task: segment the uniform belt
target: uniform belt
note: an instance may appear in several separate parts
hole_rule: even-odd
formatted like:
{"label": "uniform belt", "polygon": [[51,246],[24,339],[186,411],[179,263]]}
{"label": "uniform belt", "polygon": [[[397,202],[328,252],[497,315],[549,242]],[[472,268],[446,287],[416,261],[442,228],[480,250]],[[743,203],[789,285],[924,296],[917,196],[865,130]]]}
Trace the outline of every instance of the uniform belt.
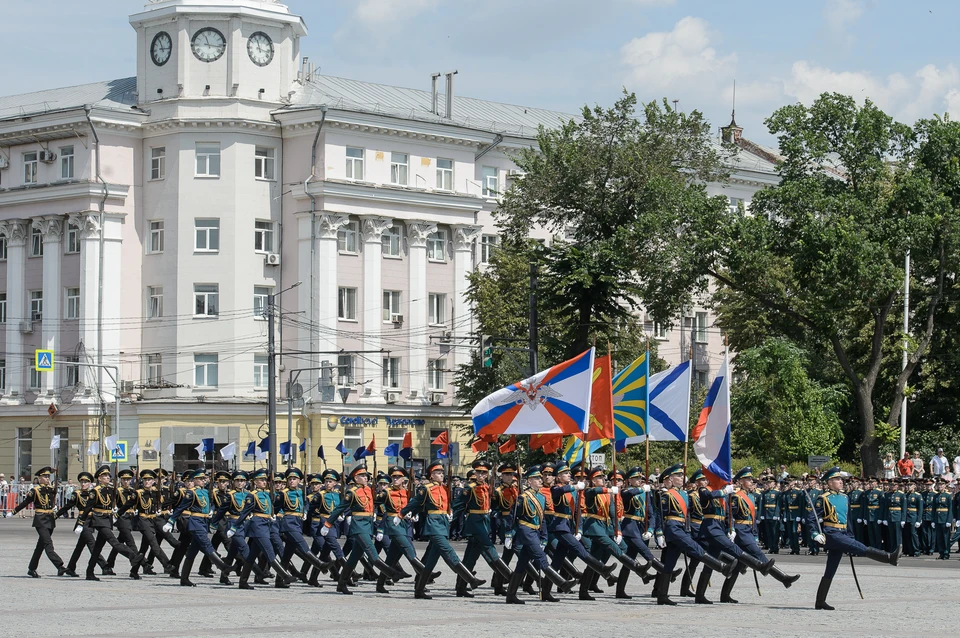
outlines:
{"label": "uniform belt", "polygon": [[879,505],[868,505],[868,509],[874,509],[879,508]]}
{"label": "uniform belt", "polygon": [[504,510],[506,511],[501,511],[501,515],[506,516],[508,516],[512,514],[512,510]]}
{"label": "uniform belt", "polygon": [[745,520],[737,519],[739,520],[735,520],[735,524],[750,525],[752,525],[754,521],[752,520]]}
{"label": "uniform belt", "polygon": [[943,512],[950,511],[950,508],[937,508],[936,511],[939,512]]}
{"label": "uniform belt", "polygon": [[889,510],[887,511],[901,511],[901,507],[891,507],[887,509]]}
{"label": "uniform belt", "polygon": [[683,517],[675,516],[665,516],[664,519],[667,520],[681,522],[686,522],[684,518]]}
{"label": "uniform belt", "polygon": [[354,512],[350,514],[353,517],[374,517],[374,513],[370,512]]}
{"label": "uniform belt", "polygon": [[113,510],[111,509],[106,509],[94,508],[92,511],[97,514],[113,514]]}
{"label": "uniform belt", "polygon": [[588,513],[584,515],[585,517],[597,520],[606,521],[608,520],[608,517],[604,516],[602,517],[598,515]]}
{"label": "uniform belt", "polygon": [[539,529],[541,525],[537,525],[526,521],[519,521],[520,524],[526,527],[533,529]]}
{"label": "uniform belt", "polygon": [[429,515],[446,515],[449,513],[448,512],[441,510],[428,510],[427,513]]}
{"label": "uniform belt", "polygon": [[772,504],[765,504],[764,507],[767,508],[775,508],[778,506],[774,503]]}
{"label": "uniform belt", "polygon": [[788,505],[788,509],[798,509],[801,507],[798,505]]}
{"label": "uniform belt", "polygon": [[225,514],[225,517],[229,519],[234,519],[239,518],[239,515],[237,514],[236,514],[229,513]]}
{"label": "uniform belt", "polygon": [[632,520],[640,521],[644,521],[645,517],[627,514],[626,515],[625,513],[624,518]]}
{"label": "uniform belt", "polygon": [[51,509],[35,509],[35,514],[50,514],[54,513],[55,510]]}
{"label": "uniform belt", "polygon": [[572,519],[572,515],[569,514],[559,513],[554,512],[552,515],[558,518],[567,519]]}
{"label": "uniform belt", "polygon": [[710,514],[705,514],[707,515],[703,515],[703,519],[718,520],[724,520],[726,516],[722,515]]}
{"label": "uniform belt", "polygon": [[190,517],[205,518],[210,518],[211,515],[208,513],[193,512],[185,511],[184,510],[183,515]]}
{"label": "uniform belt", "polygon": [[256,517],[270,519],[271,515],[266,514],[262,513],[254,513],[253,516]]}
{"label": "uniform belt", "polygon": [[824,522],[824,526],[839,529],[846,529],[847,526],[843,524],[828,522]]}
{"label": "uniform belt", "polygon": [[487,515],[491,512],[490,511],[489,509],[485,510],[477,509],[473,509],[475,510],[467,510],[468,515],[469,514],[483,515]]}
{"label": "uniform belt", "polygon": [[298,516],[302,517],[302,513],[298,512],[281,512],[277,514],[277,516],[282,517],[286,515],[287,516]]}
{"label": "uniform belt", "polygon": [[152,519],[156,518],[156,514],[139,514],[140,518],[148,519]]}

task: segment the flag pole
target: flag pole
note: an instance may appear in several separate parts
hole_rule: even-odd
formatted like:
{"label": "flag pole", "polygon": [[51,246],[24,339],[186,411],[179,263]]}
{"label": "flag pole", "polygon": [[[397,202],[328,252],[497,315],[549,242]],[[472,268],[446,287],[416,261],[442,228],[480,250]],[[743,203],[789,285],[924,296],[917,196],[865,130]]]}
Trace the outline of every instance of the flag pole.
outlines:
{"label": "flag pole", "polygon": [[[693,331],[691,331],[691,340],[688,353],[689,353],[690,371],[688,375],[688,405],[691,395],[691,391],[693,367],[694,362],[693,359]],[[683,461],[685,480],[688,474],[687,471],[689,439],[689,414],[686,426],[686,434],[684,444],[684,459]]]}

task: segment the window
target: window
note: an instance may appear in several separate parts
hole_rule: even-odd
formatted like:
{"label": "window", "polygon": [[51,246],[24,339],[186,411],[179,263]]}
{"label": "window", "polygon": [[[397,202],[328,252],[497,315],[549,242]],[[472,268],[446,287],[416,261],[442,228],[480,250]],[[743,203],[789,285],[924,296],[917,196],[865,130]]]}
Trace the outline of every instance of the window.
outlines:
{"label": "window", "polygon": [[498,178],[498,168],[483,166],[481,171],[482,185],[482,195],[486,197],[495,197],[499,195]]}
{"label": "window", "polygon": [[442,190],[453,190],[453,181],[454,177],[453,170],[454,163],[452,159],[437,158],[437,173],[436,188]]}
{"label": "window", "polygon": [[156,180],[163,179],[165,175],[165,147],[157,147],[151,148],[150,165],[150,180]]}
{"label": "window", "polygon": [[256,354],[254,357],[254,389],[267,389],[269,381],[268,372],[268,355],[264,354]]}
{"label": "window", "polygon": [[7,294],[7,292],[0,293],[0,324],[5,324],[7,321]]}
{"label": "window", "polygon": [[221,158],[220,153],[220,145],[207,143],[203,144],[198,143],[196,146],[196,176],[205,177],[218,177],[220,173]]}
{"label": "window", "polygon": [[707,312],[702,312],[698,311],[695,316],[694,337],[694,341],[698,343],[707,343],[707,330],[708,316]]}
{"label": "window", "polygon": [[79,319],[80,315],[80,288],[66,288],[66,319],[70,320],[75,319]]}
{"label": "window", "polygon": [[446,294],[429,293],[428,297],[429,321],[430,325],[443,325],[446,319]]}
{"label": "window", "polygon": [[67,229],[65,252],[69,254],[80,253],[80,228],[77,226],[72,224],[68,224]]}
{"label": "window", "polygon": [[445,252],[446,246],[445,231],[438,230],[428,235],[427,240],[427,256],[428,260],[441,262],[445,261]]}
{"label": "window", "polygon": [[695,388],[706,388],[708,384],[708,379],[707,372],[703,370],[694,370],[693,384]]}
{"label": "window", "polygon": [[390,180],[392,184],[401,185],[408,185],[408,154],[402,153],[391,153],[391,173]]}
{"label": "window", "polygon": [[163,287],[148,287],[147,292],[148,302],[147,315],[149,319],[159,318],[163,317]]}
{"label": "window", "polygon": [[218,354],[194,354],[195,370],[195,381],[194,385],[197,387],[218,387]]}
{"label": "window", "polygon": [[728,208],[731,214],[735,214],[739,211],[739,207],[744,204],[744,200],[742,198],[732,197],[728,197]]}
{"label": "window", "polygon": [[660,340],[666,340],[668,337],[668,330],[666,326],[658,322],[654,322],[653,327],[653,335],[655,339]]}
{"label": "window", "polygon": [[383,387],[388,388],[395,389],[400,387],[400,358],[396,357],[382,358],[382,383]]}
{"label": "window", "polygon": [[195,316],[199,317],[206,316],[217,316],[219,311],[219,303],[218,284],[195,284]]}
{"label": "window", "polygon": [[6,237],[0,237],[0,261],[6,261],[8,253],[8,242]]}
{"label": "window", "polygon": [[401,301],[401,291],[394,291],[384,290],[383,293],[382,314],[382,318],[385,323],[388,323],[392,321],[392,315],[397,314],[402,314],[400,307]]}
{"label": "window", "polygon": [[195,247],[196,252],[219,252],[219,219],[195,219],[195,232],[196,236]]}
{"label": "window", "polygon": [[[355,450],[360,447],[364,446],[363,439],[363,428],[344,428],[343,441],[346,448],[351,451]],[[352,459],[352,454],[347,457],[348,461]]]}
{"label": "window", "polygon": [[[65,375],[65,385],[70,388],[76,387],[79,383],[80,374],[79,376],[80,368],[76,365],[64,365]],[[69,356],[65,358],[66,362],[73,363],[79,362],[79,357],[75,356]]]}
{"label": "window", "polygon": [[364,150],[360,148],[346,147],[346,178],[354,180],[363,180],[364,176]]}
{"label": "window", "polygon": [[273,288],[265,286],[254,286],[253,300],[254,318],[258,320],[264,320],[267,318],[268,298]]}
{"label": "window", "polygon": [[36,321],[42,321],[43,307],[43,291],[31,291],[30,296],[30,300],[31,320]]}
{"label": "window", "polygon": [[37,184],[38,164],[38,153],[36,152],[23,153],[23,184]]}
{"label": "window", "polygon": [[433,390],[444,390],[445,386],[444,371],[445,373],[446,363],[445,359],[432,359],[428,365],[428,376],[429,388]]}
{"label": "window", "polygon": [[481,240],[480,262],[486,264],[490,263],[492,259],[493,253],[498,244],[498,235],[482,235]]}
{"label": "window", "polygon": [[6,390],[6,364],[5,359],[0,359],[0,390]]}
{"label": "window", "polygon": [[163,381],[162,362],[162,354],[152,354],[147,356],[147,383],[150,385],[161,385]]}
{"label": "window", "polygon": [[32,463],[32,427],[19,427],[17,430],[17,453],[15,473],[19,476],[30,476],[30,472]]}
{"label": "window", "polygon": [[388,432],[387,445],[396,444],[398,448],[402,447],[403,440],[407,430],[404,428],[388,428]]}
{"label": "window", "polygon": [[338,355],[338,367],[337,371],[338,375],[338,380],[337,384],[341,386],[353,384],[355,379],[354,362],[354,355]]}
{"label": "window", "polygon": [[61,179],[72,179],[74,176],[74,146],[67,146],[59,148],[60,155]]}
{"label": "window", "polygon": [[340,252],[355,254],[358,252],[358,241],[359,227],[358,222],[351,221],[338,231],[338,248]]}
{"label": "window", "polygon": [[255,221],[255,236],[254,247],[256,252],[263,253],[269,253],[273,251],[273,247],[274,227],[272,222],[268,221]]}
{"label": "window", "polygon": [[34,226],[31,231],[31,257],[38,257],[43,255],[43,239],[42,230]]}
{"label": "window", "polygon": [[33,366],[31,366],[30,371],[29,389],[33,390],[37,390],[41,388],[42,374],[44,374]]}
{"label": "window", "polygon": [[395,225],[386,230],[381,237],[381,250],[383,256],[392,257],[401,257],[401,244],[402,230],[400,226]]}
{"label": "window", "polygon": [[275,151],[273,148],[259,147],[255,147],[255,177],[259,179],[269,180],[273,180],[275,175]]}
{"label": "window", "polygon": [[162,253],[164,249],[164,221],[151,221],[149,224],[149,231],[150,235],[149,242],[149,253]]}
{"label": "window", "polygon": [[355,321],[357,318],[357,288],[350,288],[340,287],[338,294],[338,319]]}

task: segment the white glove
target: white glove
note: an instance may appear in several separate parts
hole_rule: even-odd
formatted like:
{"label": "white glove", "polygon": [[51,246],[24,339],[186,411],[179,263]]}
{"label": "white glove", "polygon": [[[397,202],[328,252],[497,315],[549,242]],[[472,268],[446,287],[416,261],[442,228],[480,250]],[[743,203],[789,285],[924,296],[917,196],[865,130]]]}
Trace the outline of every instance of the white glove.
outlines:
{"label": "white glove", "polygon": [[408,513],[404,515],[404,518],[408,520],[412,520],[414,517],[413,513],[412,512],[408,512]]}
{"label": "white glove", "polygon": [[352,516],[347,516],[345,520],[346,524],[349,525],[352,523]]}
{"label": "white glove", "polygon": [[401,521],[401,520],[399,517],[395,516],[392,519],[392,521],[395,526],[399,526]]}
{"label": "white glove", "polygon": [[577,491],[581,491],[585,489],[585,483],[581,481],[576,483],[574,487],[575,487]]}
{"label": "white glove", "polygon": [[511,549],[513,544],[513,538],[511,537],[506,537],[504,541],[504,547],[507,549]]}
{"label": "white glove", "polygon": [[[82,526],[79,526],[79,525],[74,529],[74,533],[78,535],[80,535],[81,534],[83,530]],[[10,514],[8,513],[7,517],[10,517]]]}
{"label": "white glove", "polygon": [[822,533],[818,533],[813,536],[813,540],[817,543],[821,545],[825,545],[826,538]]}
{"label": "white glove", "polygon": [[798,517],[796,517],[795,522],[800,523],[801,519]]}
{"label": "white glove", "polygon": [[645,483],[642,487],[642,491],[645,493],[649,493],[651,490],[650,485],[646,484]]}
{"label": "white glove", "polygon": [[656,539],[656,543],[658,547],[658,548],[662,549],[666,548],[666,542],[664,537],[662,536],[657,536]]}
{"label": "white glove", "polygon": [[344,521],[345,517],[342,513],[338,518],[337,521],[340,522]]}
{"label": "white glove", "polygon": [[113,507],[112,511],[114,515],[118,514],[119,509],[115,506],[116,507]]}
{"label": "white glove", "polygon": [[617,534],[614,539],[615,542],[618,546],[622,541],[622,536],[621,534]]}
{"label": "white glove", "polygon": [[651,531],[646,531],[646,532],[642,534],[642,538],[644,541],[648,541],[653,535]]}
{"label": "white glove", "polygon": [[168,522],[162,527],[162,531],[168,533],[172,532],[173,528],[174,527],[172,522]]}
{"label": "white glove", "polygon": [[233,529],[228,529],[227,534],[226,534],[228,539],[233,537],[236,535],[236,531]]}
{"label": "white glove", "polygon": [[452,513],[448,513],[447,515],[448,521],[452,522],[453,518],[453,514]]}
{"label": "white glove", "polygon": [[382,531],[378,531],[376,535],[375,540],[379,542],[383,540],[384,535]]}
{"label": "white glove", "polygon": [[721,491],[726,495],[728,495],[732,494],[735,490],[734,486],[732,485],[727,485],[723,487]]}
{"label": "white glove", "polygon": [[880,522],[884,525],[888,525],[889,524],[887,520],[884,520]]}
{"label": "white glove", "polygon": [[727,535],[728,537],[731,541],[735,540],[736,536],[737,535],[735,530],[731,530]]}
{"label": "white glove", "polygon": [[277,516],[276,515],[272,515],[270,519],[271,521],[276,522],[277,518]]}
{"label": "white glove", "polygon": [[902,528],[905,526],[905,522],[900,522],[901,529]]}
{"label": "white glove", "polygon": [[615,495],[619,493],[619,487],[617,486],[611,486],[613,487],[608,488],[608,492]]}
{"label": "white glove", "polygon": [[574,536],[577,541],[580,541],[582,537],[582,533],[578,532],[574,535]]}
{"label": "white glove", "polygon": [[9,518],[13,517],[13,513],[9,511],[5,514],[6,519],[7,518]]}
{"label": "white glove", "polygon": [[856,521],[858,524],[862,524],[863,520],[858,518]]}
{"label": "white glove", "polygon": [[416,514],[415,516],[414,514],[411,520],[414,522],[418,522],[419,520],[419,514]]}
{"label": "white glove", "polygon": [[921,527],[921,522],[917,522],[914,524],[916,529]]}
{"label": "white glove", "polygon": [[936,527],[936,523],[935,522],[931,522],[931,527],[934,528]]}
{"label": "white glove", "polygon": [[321,527],[320,531],[321,537],[325,537],[329,534],[330,528],[325,525]]}

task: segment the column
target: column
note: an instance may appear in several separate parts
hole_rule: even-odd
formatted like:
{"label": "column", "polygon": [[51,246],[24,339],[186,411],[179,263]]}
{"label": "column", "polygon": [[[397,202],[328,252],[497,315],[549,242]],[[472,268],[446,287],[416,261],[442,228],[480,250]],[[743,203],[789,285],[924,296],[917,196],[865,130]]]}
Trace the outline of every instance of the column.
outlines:
{"label": "column", "polygon": [[0,234],[6,237],[8,250],[6,280],[7,302],[6,345],[6,390],[0,400],[1,405],[18,405],[24,403],[24,381],[28,368],[28,359],[22,355],[24,349],[22,333],[20,332],[21,322],[28,319],[25,295],[25,259],[26,243],[29,236],[27,223],[21,220],[9,220],[0,223]]}
{"label": "column", "polygon": [[[382,262],[381,239],[383,232],[393,225],[393,219],[376,216],[367,216],[362,218],[363,258],[363,312],[364,350],[377,350],[381,349],[382,311],[382,283],[381,270]],[[367,354],[357,360],[362,366],[360,397],[360,403],[385,403],[385,398],[382,394],[382,356],[375,354]]]}
{"label": "column", "polygon": [[[298,279],[303,283],[296,289],[297,299],[297,308],[300,312],[301,323],[296,332],[297,342],[292,346],[296,349],[314,352],[319,351],[317,324],[319,315],[318,310],[319,280],[316,265],[316,251],[315,214],[308,211],[296,214],[298,235],[297,258],[297,267]],[[316,393],[316,382],[318,375],[316,371],[304,371],[300,377],[300,383],[305,388],[304,399],[311,402]],[[319,355],[311,354],[295,360],[297,364],[290,367],[307,367],[314,368],[319,366]],[[279,388],[284,389],[287,379],[285,373],[280,380]],[[293,290],[285,294],[294,294]]]}
{"label": "column", "polygon": [[428,317],[428,297],[426,277],[426,268],[427,264],[426,247],[428,235],[437,231],[437,224],[425,221],[412,221],[407,223],[409,256],[409,316],[406,327],[409,337],[409,355],[407,363],[407,383],[409,390],[407,402],[418,405],[428,405],[429,401],[426,395],[428,359],[427,355],[428,341],[427,329]]}
{"label": "column", "polygon": [[[316,220],[317,245],[316,260],[318,293],[316,307],[317,318],[310,319],[319,333],[317,350],[327,352],[337,350],[338,340],[336,335],[338,310],[338,231],[349,223],[349,215],[330,213],[319,213]],[[334,354],[325,354],[317,356],[320,362],[327,360],[336,365],[338,357]]]}
{"label": "column", "polygon": [[[69,224],[79,227],[81,240],[80,267],[80,307],[79,338],[82,348],[80,363],[98,363],[97,359],[99,316],[100,309],[98,304],[100,256],[100,238],[101,230],[99,213],[94,212],[73,213],[69,217]],[[100,403],[97,393],[100,376],[98,369],[85,366],[79,368],[79,378],[83,386],[82,392],[78,392],[73,401],[88,404]]]}
{"label": "column", "polygon": [[[456,338],[460,336],[467,336],[471,333],[472,323],[469,319],[473,311],[467,301],[467,292],[469,284],[467,277],[474,270],[473,253],[473,248],[482,231],[482,226],[466,225],[454,225],[453,229],[454,251],[454,304],[452,322],[454,339],[453,343],[457,345],[467,345]],[[461,347],[453,347],[450,352],[449,369],[456,370],[460,365],[469,363],[469,350]]]}
{"label": "column", "polygon": [[117,370],[109,372],[101,371],[101,393],[103,400],[109,403],[115,400],[116,388],[110,374],[121,375],[122,371],[120,365],[121,335],[123,331],[116,329],[120,324],[121,314],[122,230],[124,215],[106,213],[104,217],[103,236],[102,334],[102,351],[101,364],[109,366],[115,366]]}
{"label": "column", "polygon": [[[44,247],[43,256],[43,303],[41,347],[59,354],[59,338],[62,322],[62,311],[61,306],[63,295],[61,287],[61,273],[63,220],[58,215],[32,219],[32,227],[40,229],[42,234]],[[41,374],[41,388],[35,400],[36,404],[47,404],[57,401],[56,390],[57,372]]]}

